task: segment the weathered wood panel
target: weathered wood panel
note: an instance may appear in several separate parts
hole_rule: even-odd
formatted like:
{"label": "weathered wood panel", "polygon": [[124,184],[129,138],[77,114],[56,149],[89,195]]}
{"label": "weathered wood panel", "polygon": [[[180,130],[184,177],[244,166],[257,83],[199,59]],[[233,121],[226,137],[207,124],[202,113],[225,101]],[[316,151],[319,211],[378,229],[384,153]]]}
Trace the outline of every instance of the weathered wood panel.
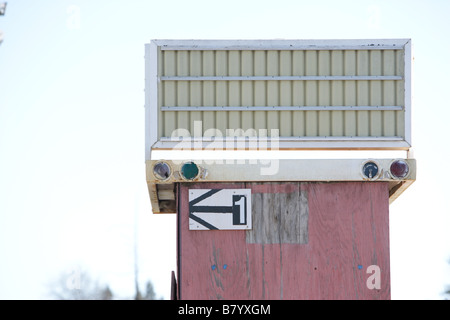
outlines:
{"label": "weathered wood panel", "polygon": [[289,243],[306,244],[308,241],[308,211],[307,194],[305,190],[301,190],[298,184],[272,183],[269,182],[261,184],[253,183],[252,205],[253,209],[253,229],[247,232],[247,243],[271,244],[278,243]]}
{"label": "weathered wood panel", "polygon": [[[250,183],[228,184],[206,183],[180,185],[178,245],[179,272],[178,276],[180,299],[390,299],[389,228],[388,216],[389,204],[388,184],[383,182],[300,183]],[[188,188],[252,188],[253,231],[188,231]],[[372,272],[367,273],[368,266],[379,266],[380,289],[370,287]],[[267,218],[274,230],[262,230],[268,226],[260,217]],[[303,232],[301,237],[291,237],[295,230]],[[263,240],[259,237],[264,234],[269,238]]]}

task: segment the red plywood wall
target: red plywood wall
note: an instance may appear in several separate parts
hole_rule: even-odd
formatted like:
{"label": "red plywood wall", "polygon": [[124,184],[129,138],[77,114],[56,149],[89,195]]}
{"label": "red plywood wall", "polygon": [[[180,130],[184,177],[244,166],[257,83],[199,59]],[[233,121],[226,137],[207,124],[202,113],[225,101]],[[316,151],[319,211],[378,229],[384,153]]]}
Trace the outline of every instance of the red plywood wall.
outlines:
{"label": "red plywood wall", "polygon": [[[294,183],[207,183],[181,184],[179,188],[178,211],[178,286],[180,299],[390,299],[389,220],[389,199],[388,184],[384,182],[357,182],[317,183],[298,182]],[[188,189],[202,189],[247,188],[252,189],[253,230],[219,230],[199,231],[189,230],[189,208]]]}

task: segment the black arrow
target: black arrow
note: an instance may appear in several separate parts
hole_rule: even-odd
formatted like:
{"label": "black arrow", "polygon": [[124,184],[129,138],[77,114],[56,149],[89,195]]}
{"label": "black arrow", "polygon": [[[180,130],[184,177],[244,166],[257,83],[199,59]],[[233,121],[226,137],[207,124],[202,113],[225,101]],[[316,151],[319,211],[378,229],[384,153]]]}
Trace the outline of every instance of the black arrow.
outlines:
{"label": "black arrow", "polygon": [[190,212],[192,213],[197,212],[216,213],[232,213],[233,211],[233,207],[229,206],[191,206],[190,208]]}
{"label": "black arrow", "polygon": [[224,189],[211,189],[211,190],[194,199],[189,202],[189,212],[192,213],[197,212],[218,213],[232,213],[233,211],[233,207],[231,206],[196,206],[194,205],[202,201],[207,198],[208,198]]}
{"label": "black arrow", "polygon": [[209,197],[222,190],[223,189],[211,189],[211,190],[198,197],[194,199],[189,202],[190,207]]}
{"label": "black arrow", "polygon": [[203,212],[212,213],[233,213],[232,207],[222,206],[196,206],[194,205],[224,189],[211,189],[211,190],[194,199],[189,202],[189,218],[193,219],[193,220],[211,230],[217,230],[219,229],[204,220],[193,214],[194,213],[199,213]]}
{"label": "black arrow", "polygon": [[199,217],[192,214],[189,214],[189,218],[193,220],[202,225],[211,230],[218,230],[218,228],[217,228],[200,218]]}

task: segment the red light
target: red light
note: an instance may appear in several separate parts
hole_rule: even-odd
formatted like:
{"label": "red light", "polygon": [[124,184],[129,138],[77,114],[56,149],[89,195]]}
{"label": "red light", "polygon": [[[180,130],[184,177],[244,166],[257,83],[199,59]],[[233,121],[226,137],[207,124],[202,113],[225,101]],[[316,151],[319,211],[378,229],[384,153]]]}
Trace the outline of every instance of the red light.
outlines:
{"label": "red light", "polygon": [[402,160],[397,160],[393,162],[390,167],[390,171],[392,176],[398,179],[402,179],[406,177],[408,175],[409,171],[409,167],[406,161]]}

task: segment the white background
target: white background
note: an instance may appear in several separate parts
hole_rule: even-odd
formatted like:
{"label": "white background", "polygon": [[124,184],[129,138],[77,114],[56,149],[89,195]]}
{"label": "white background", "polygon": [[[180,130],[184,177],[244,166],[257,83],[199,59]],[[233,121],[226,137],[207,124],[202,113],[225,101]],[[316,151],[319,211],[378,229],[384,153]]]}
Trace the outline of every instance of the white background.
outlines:
{"label": "white background", "polygon": [[[153,282],[158,295],[170,298],[170,272],[176,269],[175,215],[152,215],[145,182],[144,149],[144,44],[153,39],[203,39],[269,39],[412,38],[414,56],[413,143],[418,164],[417,180],[390,208],[392,298],[397,299],[441,299],[445,286],[449,284],[450,227],[446,162],[450,157],[448,145],[448,121],[450,114],[448,95],[450,8],[450,0],[372,0],[312,1],[292,0],[165,1],[9,0],[5,17],[0,17],[0,28],[6,37],[0,47],[0,299],[27,299],[50,298],[48,285],[61,274],[70,274],[77,268],[85,269],[102,282],[109,283],[117,297],[131,297],[134,293],[134,245],[136,237],[140,287],[149,279]],[[292,157],[291,153],[284,153],[279,157]]]}

